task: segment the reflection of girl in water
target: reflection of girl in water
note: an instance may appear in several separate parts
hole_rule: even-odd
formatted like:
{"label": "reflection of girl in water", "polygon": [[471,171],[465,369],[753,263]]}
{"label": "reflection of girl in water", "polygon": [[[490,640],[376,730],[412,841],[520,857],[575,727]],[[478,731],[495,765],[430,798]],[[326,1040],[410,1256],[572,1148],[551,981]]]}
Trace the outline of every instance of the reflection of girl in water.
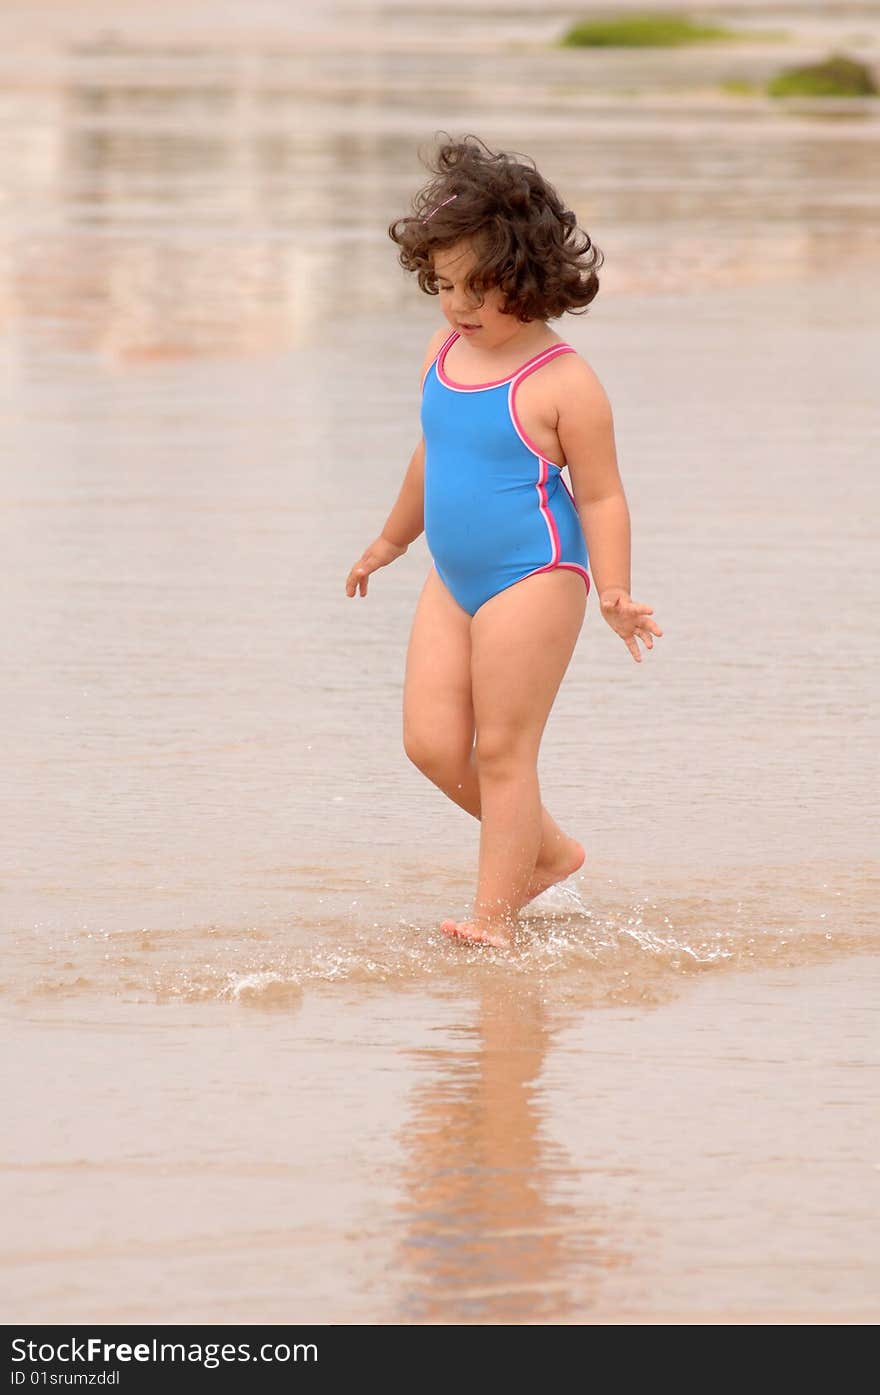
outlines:
{"label": "reflection of girl in water", "polygon": [[[568,1151],[553,1141],[553,1094],[543,1076],[555,1044],[543,1003],[546,985],[535,988],[522,980],[513,991],[501,991],[494,975],[472,1026],[449,1032],[446,1043],[415,1053],[422,1078],[414,1090],[401,1141],[404,1156],[400,1213],[405,1226],[395,1266],[402,1295],[400,1321],[478,1322],[585,1321],[612,1269],[632,1261],[611,1237],[619,1227],[590,1176],[574,1171]],[[565,1085],[556,1107],[565,1107]]]}
{"label": "reflection of girl in water", "polygon": [[[610,404],[594,370],[546,323],[567,311],[583,310],[596,296],[602,255],[532,164],[492,151],[471,137],[440,147],[433,180],[416,196],[414,213],[390,226],[403,263],[429,294],[437,294],[449,326],[431,336],[422,366],[422,438],[414,452],[397,501],[383,528],[348,574],[346,594],[366,596],[369,574],[403,554],[423,530],[434,562],[417,605],[407,657],[403,735],[408,756],[444,793],[481,821],[479,876],[472,921],[442,923],[446,934],[506,947],[520,907],[579,868],[585,856],[582,844],[562,831],[542,807],[536,767],[541,736],[583,622],[591,571],[602,615],[637,660],[662,632],[650,617],[653,609],[630,597],[630,516],[617,466]],[[573,493],[561,477],[567,465]]]}

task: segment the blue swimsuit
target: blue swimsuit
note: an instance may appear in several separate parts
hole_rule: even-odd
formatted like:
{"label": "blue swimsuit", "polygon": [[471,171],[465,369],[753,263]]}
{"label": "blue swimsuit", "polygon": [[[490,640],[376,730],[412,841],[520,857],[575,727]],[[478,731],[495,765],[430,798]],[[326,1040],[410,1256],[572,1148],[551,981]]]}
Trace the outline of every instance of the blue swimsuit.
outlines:
{"label": "blue swimsuit", "polygon": [[562,342],[542,351],[503,380],[474,386],[456,384],[445,374],[444,363],[449,348],[461,336],[455,331],[445,341],[424,377],[420,418],[426,447],[424,512],[426,540],[438,574],[459,605],[472,616],[489,598],[528,576],[562,567],[580,573],[589,592],[588,557],[584,534],[571,492],[561,477],[561,467],[545,459],[524,433],[514,404],[517,387],[527,376],[561,354],[575,351]]}

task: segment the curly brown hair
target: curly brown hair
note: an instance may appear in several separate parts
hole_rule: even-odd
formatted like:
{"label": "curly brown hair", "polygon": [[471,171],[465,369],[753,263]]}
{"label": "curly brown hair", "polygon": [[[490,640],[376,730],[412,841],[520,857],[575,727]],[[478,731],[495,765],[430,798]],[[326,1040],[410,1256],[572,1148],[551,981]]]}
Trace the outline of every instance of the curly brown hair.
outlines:
{"label": "curly brown hair", "polygon": [[528,156],[492,152],[478,137],[467,135],[460,141],[446,139],[428,165],[435,177],[414,196],[412,215],[396,219],[388,228],[389,237],[401,248],[397,258],[406,271],[415,272],[421,289],[432,296],[439,292],[432,259],[435,252],[469,239],[476,259],[465,286],[481,302],[486,290],[497,285],[503,296],[504,311],[522,322],[553,319],[566,312],[583,313],[599,291],[598,270],[605,258]]}

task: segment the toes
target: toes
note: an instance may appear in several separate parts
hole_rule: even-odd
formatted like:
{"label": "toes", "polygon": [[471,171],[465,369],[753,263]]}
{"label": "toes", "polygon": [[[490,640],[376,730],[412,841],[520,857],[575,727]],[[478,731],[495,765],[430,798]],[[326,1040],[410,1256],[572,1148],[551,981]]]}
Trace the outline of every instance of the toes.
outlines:
{"label": "toes", "polygon": [[441,930],[446,934],[451,937],[467,939],[477,939],[482,938],[481,932],[477,930],[473,924],[464,922],[458,923],[451,920],[444,920],[441,925]]}
{"label": "toes", "polygon": [[442,922],[441,929],[444,934],[451,938],[462,938],[463,936],[459,925],[451,920]]}
{"label": "toes", "polygon": [[476,927],[469,923],[444,922],[443,928],[446,934],[452,937],[467,940],[479,940],[483,938],[482,933],[476,929]]}
{"label": "toes", "polygon": [[477,928],[472,922],[457,923],[447,919],[441,925],[442,932],[451,938],[457,938],[469,942],[483,943],[502,948],[509,948],[510,941],[497,933]]}

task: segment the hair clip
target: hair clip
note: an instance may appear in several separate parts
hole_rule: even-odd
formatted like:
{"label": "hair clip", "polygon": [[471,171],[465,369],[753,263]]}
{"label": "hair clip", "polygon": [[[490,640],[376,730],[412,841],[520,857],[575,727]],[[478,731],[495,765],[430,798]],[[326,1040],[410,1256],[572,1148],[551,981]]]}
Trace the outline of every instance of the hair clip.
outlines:
{"label": "hair clip", "polygon": [[420,219],[420,222],[424,224],[441,208],[454,200],[459,196],[455,193],[450,196],[432,209],[426,216]]}

